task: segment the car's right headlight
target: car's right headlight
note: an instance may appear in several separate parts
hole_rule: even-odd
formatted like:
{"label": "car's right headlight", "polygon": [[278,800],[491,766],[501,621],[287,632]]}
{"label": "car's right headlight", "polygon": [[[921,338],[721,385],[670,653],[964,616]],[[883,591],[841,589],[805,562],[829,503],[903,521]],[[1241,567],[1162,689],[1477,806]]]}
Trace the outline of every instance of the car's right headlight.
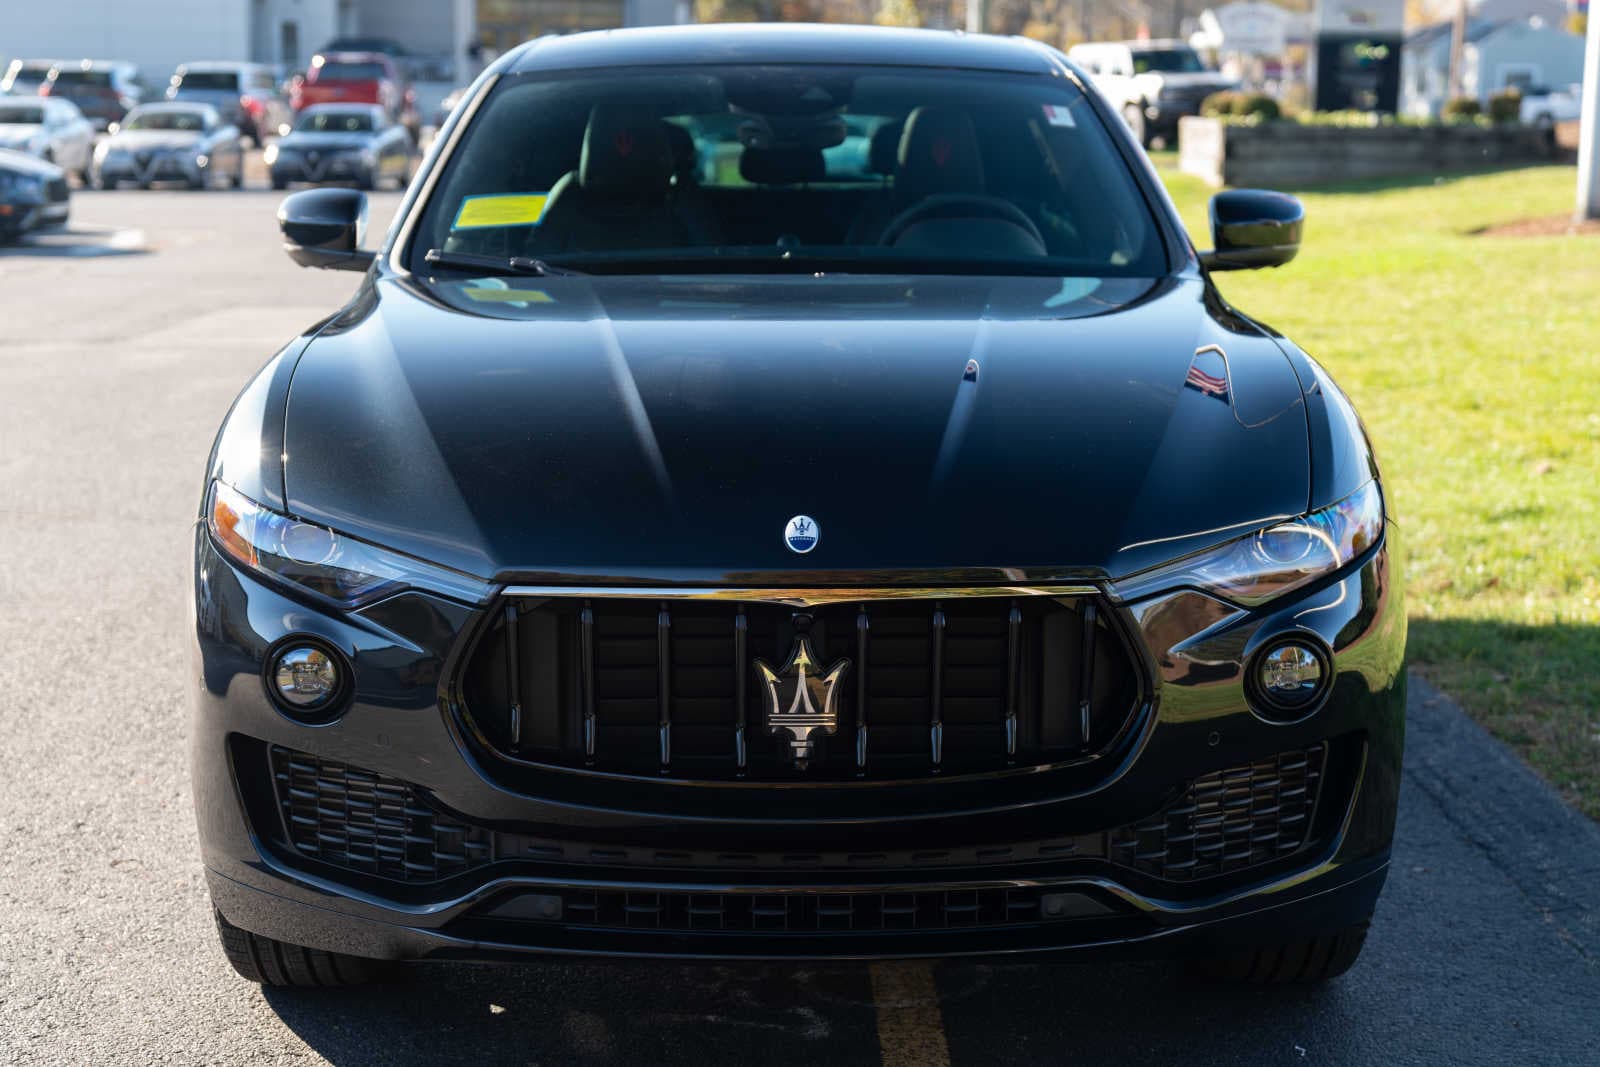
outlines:
{"label": "car's right headlight", "polygon": [[367,604],[405,588],[417,588],[469,603],[485,601],[492,585],[473,576],[410,557],[268,509],[220,481],[213,481],[207,500],[207,525],[218,546],[237,563],[299,586],[346,609]]}
{"label": "car's right headlight", "polygon": [[1308,584],[1349,564],[1378,542],[1383,530],[1384,502],[1379,482],[1374,479],[1338,502],[1294,520],[1272,526],[1198,554],[1132,576],[1116,583],[1116,591],[1126,600],[1173,588],[1193,587],[1244,607],[1256,607]]}

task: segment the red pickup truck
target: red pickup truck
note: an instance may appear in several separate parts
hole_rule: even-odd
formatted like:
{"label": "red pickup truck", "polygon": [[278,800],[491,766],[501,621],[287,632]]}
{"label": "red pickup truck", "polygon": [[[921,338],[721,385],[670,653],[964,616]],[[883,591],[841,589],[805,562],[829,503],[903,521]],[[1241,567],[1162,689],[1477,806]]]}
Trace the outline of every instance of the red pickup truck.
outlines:
{"label": "red pickup truck", "polygon": [[415,109],[414,93],[393,58],[382,53],[350,52],[332,52],[314,56],[307,71],[291,83],[290,105],[296,114],[313,105],[336,103],[363,103],[380,105],[393,120],[411,127]]}

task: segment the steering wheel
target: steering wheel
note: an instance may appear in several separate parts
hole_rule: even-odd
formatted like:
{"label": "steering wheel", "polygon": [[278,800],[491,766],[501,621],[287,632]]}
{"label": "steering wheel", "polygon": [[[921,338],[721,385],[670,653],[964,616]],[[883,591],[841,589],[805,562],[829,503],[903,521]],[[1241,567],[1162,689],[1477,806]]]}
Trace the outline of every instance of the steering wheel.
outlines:
{"label": "steering wheel", "polygon": [[984,218],[1008,223],[1023,230],[1043,248],[1048,247],[1036,223],[1011,202],[997,197],[974,194],[940,194],[927,197],[892,219],[885,228],[879,242],[882,246],[892,246],[913,226],[930,220]]}

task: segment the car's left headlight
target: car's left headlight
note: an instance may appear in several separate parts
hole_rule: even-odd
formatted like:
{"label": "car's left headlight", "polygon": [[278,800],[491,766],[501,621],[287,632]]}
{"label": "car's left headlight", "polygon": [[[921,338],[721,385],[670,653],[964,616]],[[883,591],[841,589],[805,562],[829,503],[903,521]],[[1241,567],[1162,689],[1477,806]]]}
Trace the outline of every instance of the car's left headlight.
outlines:
{"label": "car's left headlight", "polygon": [[279,513],[265,507],[220,481],[213,481],[207,500],[207,522],[211,535],[226,554],[241,565],[299,586],[346,608],[357,607],[406,588],[418,588],[472,604],[485,600],[491,589],[490,584],[475,577],[382,548]]}
{"label": "car's left headlight", "polygon": [[1380,484],[1374,479],[1340,501],[1292,521],[1278,524],[1215,548],[1136,575],[1115,584],[1118,593],[1127,600],[1167,589],[1193,587],[1244,607],[1256,607],[1306,585],[1349,564],[1378,542],[1383,530],[1384,504]]}
{"label": "car's left headlight", "polygon": [[25,194],[36,192],[42,188],[43,180],[33,175],[22,174],[10,171],[0,171],[0,192],[6,193]]}

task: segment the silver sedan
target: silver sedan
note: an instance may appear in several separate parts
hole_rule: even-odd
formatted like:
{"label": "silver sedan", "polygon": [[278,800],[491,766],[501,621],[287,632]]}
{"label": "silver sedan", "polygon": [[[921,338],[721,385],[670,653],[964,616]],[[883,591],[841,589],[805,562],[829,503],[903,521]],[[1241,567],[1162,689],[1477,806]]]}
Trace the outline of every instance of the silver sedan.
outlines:
{"label": "silver sedan", "polygon": [[93,170],[94,184],[102,188],[114,188],[121,182],[136,182],[142,189],[161,181],[179,181],[196,190],[219,184],[240,188],[244,180],[244,156],[239,128],[224,121],[214,106],[179,103],[159,103],[139,106],[128,113],[123,122],[113,126],[108,137],[96,148]]}

